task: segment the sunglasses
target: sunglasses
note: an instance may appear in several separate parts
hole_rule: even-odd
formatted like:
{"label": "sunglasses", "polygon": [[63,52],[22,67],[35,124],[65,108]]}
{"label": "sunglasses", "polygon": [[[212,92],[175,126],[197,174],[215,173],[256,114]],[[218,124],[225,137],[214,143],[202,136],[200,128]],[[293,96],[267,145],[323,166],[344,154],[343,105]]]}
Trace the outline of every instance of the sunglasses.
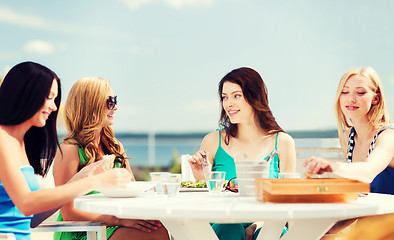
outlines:
{"label": "sunglasses", "polygon": [[231,179],[230,179],[227,183],[225,187],[225,191],[230,191],[236,193],[238,193],[238,182],[236,177],[235,177]]}
{"label": "sunglasses", "polygon": [[109,96],[106,102],[108,110],[113,110],[117,104],[117,96],[114,97],[110,96]]}

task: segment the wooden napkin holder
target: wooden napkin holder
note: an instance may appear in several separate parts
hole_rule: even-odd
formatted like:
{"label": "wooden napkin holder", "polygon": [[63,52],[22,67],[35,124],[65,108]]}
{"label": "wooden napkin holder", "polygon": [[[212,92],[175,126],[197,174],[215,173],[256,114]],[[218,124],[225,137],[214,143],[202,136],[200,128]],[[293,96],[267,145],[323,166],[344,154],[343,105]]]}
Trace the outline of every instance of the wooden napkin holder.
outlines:
{"label": "wooden napkin holder", "polygon": [[370,184],[355,180],[343,178],[311,179],[262,179],[260,178],[255,180],[255,195],[257,200],[264,202],[287,203],[329,203],[346,202],[356,200],[359,193],[366,193],[370,191]]}

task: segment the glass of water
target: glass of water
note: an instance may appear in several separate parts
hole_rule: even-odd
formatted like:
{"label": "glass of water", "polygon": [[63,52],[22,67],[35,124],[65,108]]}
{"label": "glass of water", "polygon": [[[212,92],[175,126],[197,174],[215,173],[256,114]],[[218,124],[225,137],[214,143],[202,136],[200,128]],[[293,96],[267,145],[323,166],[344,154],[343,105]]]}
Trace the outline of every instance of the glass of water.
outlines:
{"label": "glass of water", "polygon": [[206,184],[209,192],[214,195],[220,195],[222,191],[224,183],[225,177],[225,172],[213,171],[206,175]]}
{"label": "glass of water", "polygon": [[181,174],[170,174],[168,180],[163,182],[162,183],[162,187],[164,195],[171,197],[176,196],[179,192],[181,184]]}
{"label": "glass of water", "polygon": [[163,192],[162,183],[168,181],[169,177],[170,177],[171,173],[167,172],[150,172],[151,181],[156,183],[156,186],[154,187],[154,191],[159,194],[163,194]]}

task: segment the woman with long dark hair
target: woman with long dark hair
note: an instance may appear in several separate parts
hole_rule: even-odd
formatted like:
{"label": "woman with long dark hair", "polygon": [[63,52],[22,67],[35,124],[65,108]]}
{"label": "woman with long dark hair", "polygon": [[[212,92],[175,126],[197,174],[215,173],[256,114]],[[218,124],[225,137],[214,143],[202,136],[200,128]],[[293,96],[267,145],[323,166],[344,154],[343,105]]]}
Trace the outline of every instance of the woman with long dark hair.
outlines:
{"label": "woman with long dark hair", "polygon": [[[261,76],[254,69],[244,67],[235,69],[223,77],[219,83],[219,88],[218,92],[222,106],[220,120],[219,122],[223,129],[207,134],[202,141],[200,149],[189,161],[191,166],[196,180],[200,180],[204,179],[204,175],[202,167],[203,159],[203,155],[206,155],[207,159],[212,167],[212,171],[225,171],[227,181],[237,176],[236,173],[234,159],[238,152],[245,153],[249,159],[255,159],[260,155],[267,156],[276,149],[279,153],[271,160],[269,178],[277,178],[279,172],[294,172],[296,155],[295,150],[294,141],[277,123],[268,105],[268,96],[267,89]],[[251,239],[256,237],[255,231],[259,227],[259,223],[249,224],[213,224],[212,226],[220,239],[232,240],[233,239]]]}
{"label": "woman with long dark hair", "polygon": [[[125,187],[132,177],[127,170],[121,169],[112,170],[104,172],[100,163],[86,168],[64,185],[56,188],[40,190],[35,174],[45,176],[54,158],[58,144],[56,128],[57,111],[60,105],[61,93],[60,81],[57,75],[49,69],[37,63],[31,62],[23,62],[12,68],[5,77],[0,88],[0,107],[2,111],[0,118],[0,233],[13,233],[17,240],[30,240],[30,227],[34,227],[57,210],[62,205],[77,197],[87,193],[99,187]],[[100,166],[103,173],[93,174],[87,177],[92,172],[100,172]]]}

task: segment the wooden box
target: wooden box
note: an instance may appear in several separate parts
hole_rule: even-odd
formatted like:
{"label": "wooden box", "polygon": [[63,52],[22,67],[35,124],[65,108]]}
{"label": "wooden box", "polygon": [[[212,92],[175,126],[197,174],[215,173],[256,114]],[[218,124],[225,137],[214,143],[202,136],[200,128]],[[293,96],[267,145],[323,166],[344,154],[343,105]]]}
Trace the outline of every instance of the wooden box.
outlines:
{"label": "wooden box", "polygon": [[359,193],[365,193],[370,191],[370,185],[356,180],[341,178],[333,178],[329,179],[255,179],[255,196],[258,201],[266,202],[289,203],[324,203],[345,202],[357,199]]}

